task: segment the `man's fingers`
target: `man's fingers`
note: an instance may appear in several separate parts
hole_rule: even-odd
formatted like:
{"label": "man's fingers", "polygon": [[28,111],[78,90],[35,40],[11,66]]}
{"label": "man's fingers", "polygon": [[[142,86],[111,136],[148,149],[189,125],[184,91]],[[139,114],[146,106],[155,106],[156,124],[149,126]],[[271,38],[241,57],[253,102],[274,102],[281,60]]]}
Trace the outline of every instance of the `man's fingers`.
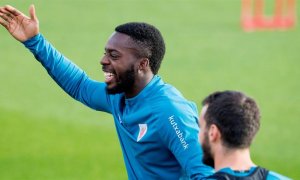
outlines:
{"label": "man's fingers", "polygon": [[7,21],[3,20],[5,19],[0,18],[0,24],[6,28],[7,29],[8,29],[8,25],[9,26]]}
{"label": "man's fingers", "polygon": [[4,13],[0,12],[0,17],[4,20],[8,22],[10,22],[12,19],[10,16]]}
{"label": "man's fingers", "polygon": [[0,7],[0,13],[2,13],[3,20],[4,19],[7,21],[14,19],[16,16],[8,10],[7,11],[6,6],[2,7]]}
{"label": "man's fingers", "polygon": [[4,6],[4,9],[11,13],[12,15],[17,16],[22,15],[22,13],[13,7],[9,5],[5,5],[7,6]]}
{"label": "man's fingers", "polygon": [[33,4],[29,6],[31,7],[29,9],[30,17],[30,18],[35,21],[37,21],[37,17],[35,13],[35,8]]}
{"label": "man's fingers", "polygon": [[1,13],[9,17],[13,18],[14,15],[13,15],[3,7],[0,8],[0,13]]}

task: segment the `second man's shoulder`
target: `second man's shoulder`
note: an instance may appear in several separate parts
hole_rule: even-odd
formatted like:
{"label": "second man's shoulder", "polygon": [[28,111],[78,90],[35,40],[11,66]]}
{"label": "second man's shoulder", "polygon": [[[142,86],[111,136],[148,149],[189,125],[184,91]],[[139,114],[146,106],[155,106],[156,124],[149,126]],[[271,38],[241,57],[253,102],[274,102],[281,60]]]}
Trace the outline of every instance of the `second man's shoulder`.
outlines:
{"label": "second man's shoulder", "polygon": [[273,171],[269,171],[267,178],[267,180],[291,180],[291,178],[289,178]]}

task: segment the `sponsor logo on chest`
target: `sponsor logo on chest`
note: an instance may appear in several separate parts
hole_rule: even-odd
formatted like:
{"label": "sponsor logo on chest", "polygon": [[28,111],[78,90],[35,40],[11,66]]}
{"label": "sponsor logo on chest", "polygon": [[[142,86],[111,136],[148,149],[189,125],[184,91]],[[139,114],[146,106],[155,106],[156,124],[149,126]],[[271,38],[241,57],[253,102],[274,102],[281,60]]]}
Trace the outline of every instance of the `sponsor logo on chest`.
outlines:
{"label": "sponsor logo on chest", "polygon": [[138,142],[144,137],[147,132],[147,124],[139,124],[139,131],[137,139],[137,143]]}

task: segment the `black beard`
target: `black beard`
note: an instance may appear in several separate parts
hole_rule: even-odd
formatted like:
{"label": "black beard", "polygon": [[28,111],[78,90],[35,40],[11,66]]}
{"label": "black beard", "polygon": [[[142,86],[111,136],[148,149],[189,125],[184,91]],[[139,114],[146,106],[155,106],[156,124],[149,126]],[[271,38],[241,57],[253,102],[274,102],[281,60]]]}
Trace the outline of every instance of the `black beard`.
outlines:
{"label": "black beard", "polygon": [[209,144],[208,136],[207,132],[204,136],[204,142],[202,143],[203,155],[203,160],[202,158],[203,163],[214,168],[214,161],[213,157],[211,153],[211,148]]}
{"label": "black beard", "polygon": [[116,94],[126,92],[133,88],[133,87],[135,80],[135,75],[134,66],[132,65],[127,71],[120,76],[118,77],[121,77],[121,81],[120,79],[119,82],[118,81],[116,87],[110,89],[106,88],[108,94]]}

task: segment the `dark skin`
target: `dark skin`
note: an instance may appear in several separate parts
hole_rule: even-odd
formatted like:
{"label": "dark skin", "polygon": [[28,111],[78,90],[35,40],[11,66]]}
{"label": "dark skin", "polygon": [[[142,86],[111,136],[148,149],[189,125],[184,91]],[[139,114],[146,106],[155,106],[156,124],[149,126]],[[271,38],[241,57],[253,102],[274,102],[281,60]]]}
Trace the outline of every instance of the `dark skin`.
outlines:
{"label": "dark skin", "polygon": [[108,88],[113,88],[117,86],[117,82],[121,82],[126,79],[123,74],[133,66],[135,80],[131,87],[130,87],[124,91],[126,98],[130,98],[136,96],[151,80],[154,76],[150,68],[149,63],[149,59],[144,57],[137,57],[136,52],[138,51],[135,42],[131,38],[131,37],[125,34],[114,32],[108,41],[105,47],[105,54],[100,62],[103,67],[104,72],[110,72],[114,74],[114,78],[110,81],[106,82]]}
{"label": "dark skin", "polygon": [[[128,86],[121,91],[125,93],[126,98],[130,98],[135,96],[150,82],[154,75],[151,70],[149,64],[149,59],[146,57],[137,57],[138,48],[135,42],[127,35],[118,32],[114,32],[108,41],[105,47],[105,54],[100,62],[103,67],[104,72],[108,72],[109,75],[106,74],[106,81],[108,89],[113,89],[120,84],[125,84]],[[29,9],[30,18],[15,8],[8,5],[0,8],[0,24],[5,27],[12,36],[18,41],[23,42],[33,37],[39,33],[39,22],[37,17],[35,13],[35,9],[32,4]],[[131,82],[133,83],[128,83],[128,74],[132,75]]]}
{"label": "dark skin", "polygon": [[0,24],[5,27],[12,36],[17,40],[23,42],[38,34],[39,32],[39,22],[37,17],[35,13],[35,9],[33,5],[30,6],[29,11],[30,17],[28,17],[13,7],[8,5],[7,5],[3,7],[0,7]]}

